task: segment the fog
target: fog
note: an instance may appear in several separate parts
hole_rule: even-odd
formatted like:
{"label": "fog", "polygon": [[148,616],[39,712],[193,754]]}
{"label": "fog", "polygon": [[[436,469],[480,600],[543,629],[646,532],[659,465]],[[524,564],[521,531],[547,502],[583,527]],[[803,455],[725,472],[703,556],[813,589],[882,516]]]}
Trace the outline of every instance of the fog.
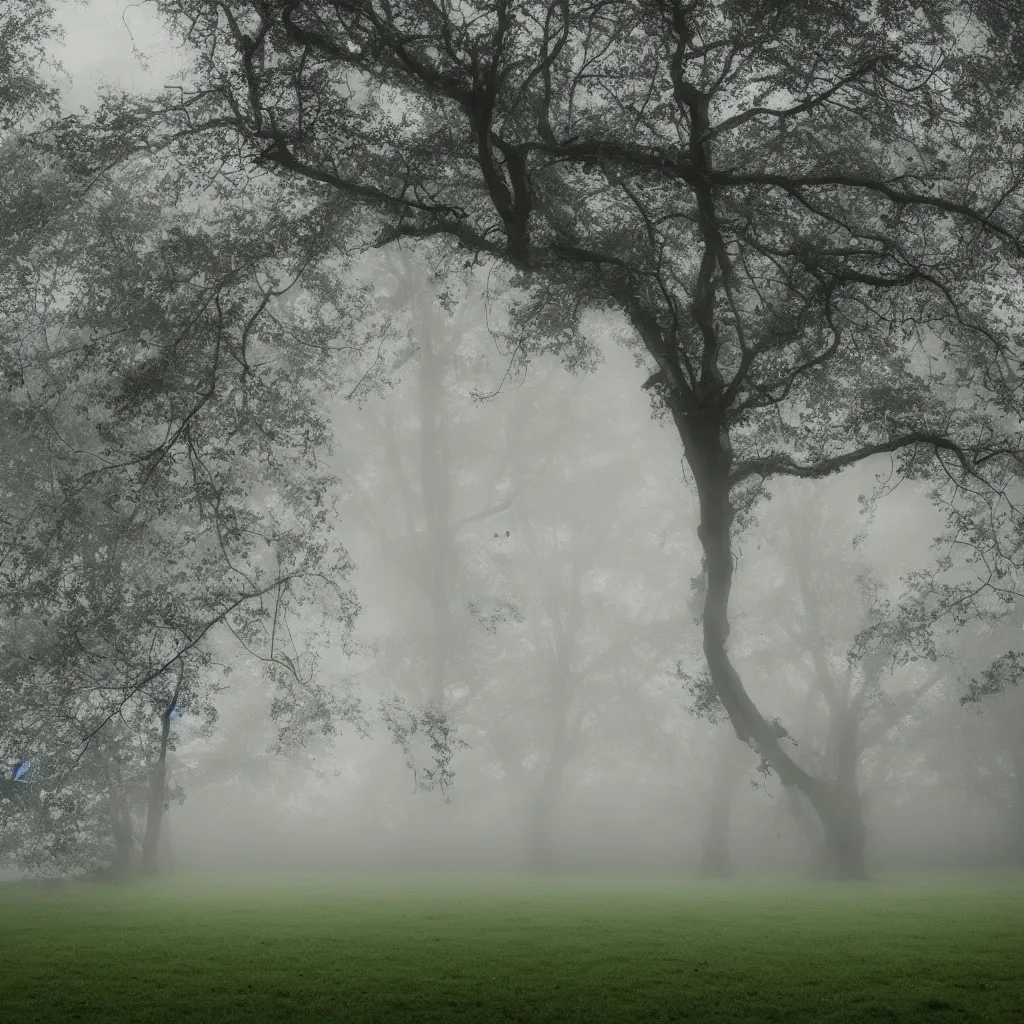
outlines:
{"label": "fog", "polygon": [[[552,873],[621,870],[704,875],[818,873],[826,837],[810,803],[737,734],[706,675],[701,625],[707,584],[698,534],[697,494],[676,431],[651,385],[655,368],[621,315],[592,310],[585,315],[578,347],[541,344],[527,357],[507,335],[512,285],[480,267],[444,279],[427,252],[413,244],[370,253],[347,269],[346,285],[370,285],[374,301],[356,318],[361,340],[318,394],[333,435],[321,458],[336,482],[322,500],[353,567],[345,583],[361,606],[350,633],[310,607],[289,626],[308,691],[288,702],[261,674],[257,659],[227,629],[210,634],[212,660],[202,692],[171,727],[166,759],[170,806],[161,835],[161,871],[451,870]],[[850,820],[864,822],[868,871],[981,868],[1024,863],[1024,693],[1016,683],[964,702],[992,661],[1019,645],[1024,607],[1009,598],[987,617],[932,623],[928,649],[879,633],[930,579],[959,582],[974,572],[950,543],[928,479],[902,479],[894,457],[881,454],[822,480],[772,479],[737,516],[728,652],[753,701],[795,763],[849,798]],[[143,91],[167,82],[182,64],[145,5],[64,5],[64,102],[91,106],[107,84]]]}
{"label": "fog", "polygon": [[[444,793],[419,787],[431,751],[413,743],[411,767],[381,723],[272,756],[267,709],[237,678],[220,700],[217,735],[190,741],[185,725],[170,764],[186,781],[187,799],[171,811],[165,860],[179,870],[473,870],[576,872],[606,869],[715,874],[807,871],[820,838],[808,813],[722,720],[709,721],[681,673],[700,672],[700,637],[691,582],[702,569],[695,539],[695,500],[678,462],[673,433],[654,417],[631,354],[612,343],[621,325],[596,319],[590,329],[603,342],[601,365],[574,374],[544,358],[505,378],[509,358],[474,318],[470,300],[451,318],[429,301],[429,277],[410,259],[402,270],[415,284],[392,346],[409,358],[387,384],[358,403],[331,399],[344,540],[356,567],[352,581],[364,607],[353,638],[357,652],[323,664],[325,675],[370,696],[394,687],[411,705],[435,698],[450,712],[467,747],[453,754],[454,779]],[[732,644],[748,686],[766,717],[779,717],[808,769],[827,764],[829,711],[817,692],[812,647],[839,668],[861,621],[855,576],[866,575],[894,599],[907,575],[929,564],[940,522],[923,489],[906,482],[862,515],[857,498],[886,483],[892,464],[885,457],[827,482],[780,484],[741,538]],[[991,652],[992,637],[949,635],[951,657],[884,669],[877,715],[881,738],[862,752],[857,767],[872,871],[996,866],[1020,857],[1013,808],[1024,702],[1017,690],[961,707],[967,673]]]}

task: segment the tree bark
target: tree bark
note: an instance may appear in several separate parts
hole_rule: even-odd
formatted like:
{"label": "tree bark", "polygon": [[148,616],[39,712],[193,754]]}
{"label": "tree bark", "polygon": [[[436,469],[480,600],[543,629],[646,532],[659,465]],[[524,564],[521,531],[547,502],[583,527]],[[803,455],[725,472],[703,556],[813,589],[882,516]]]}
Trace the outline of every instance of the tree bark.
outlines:
{"label": "tree bark", "polygon": [[120,879],[126,879],[130,876],[134,851],[134,843],[131,816],[123,793],[119,792],[110,794],[109,807],[112,836],[114,840],[116,853],[114,865],[115,875]]}
{"label": "tree bark", "polygon": [[173,696],[161,716],[161,734],[159,756],[152,772],[142,855],[142,873],[152,877],[158,874],[158,854],[163,817],[166,807],[166,759],[170,730],[170,716],[177,703],[181,692],[184,673],[184,662],[179,659],[178,677]]}
{"label": "tree bark", "polygon": [[830,746],[834,748],[834,783],[831,796],[831,825],[825,828],[825,851],[822,863],[826,875],[847,878],[866,878],[865,852],[866,832],[863,821],[863,808],[856,777],[858,764],[862,750],[859,735],[859,708],[848,706],[835,714]]}
{"label": "tree bark", "polygon": [[865,857],[866,831],[863,825],[860,800],[857,790],[843,792],[838,785],[832,788],[830,801],[824,814],[807,799],[803,791],[794,785],[785,789],[787,800],[786,809],[815,851],[807,870],[812,877],[856,880],[867,878]]}
{"label": "tree bark", "polygon": [[109,725],[98,739],[97,750],[102,761],[107,797],[107,812],[111,837],[114,842],[114,860],[108,869],[101,869],[102,873],[116,880],[126,880],[131,872],[134,849],[134,833],[132,817],[126,796],[121,768],[117,760],[116,739],[113,726]]}
{"label": "tree bark", "polygon": [[684,447],[685,458],[695,478],[700,508],[698,535],[703,549],[707,581],[703,621],[703,648],[708,668],[717,693],[739,739],[765,757],[784,785],[794,787],[806,796],[823,826],[827,855],[823,866],[835,877],[864,878],[863,824],[854,818],[855,805],[849,794],[803,770],[784,750],[777,735],[751,699],[728,653],[729,620],[728,612],[734,569],[731,535],[734,511],[730,501],[732,460],[732,448],[724,418],[712,409],[688,414],[676,400],[669,403]]}
{"label": "tree bark", "polygon": [[112,758],[108,758],[106,769],[108,789],[108,812],[112,837],[115,845],[115,858],[112,866],[115,878],[122,880],[127,879],[131,872],[134,844],[132,817],[125,794],[120,770]]}
{"label": "tree bark", "polygon": [[862,819],[860,799],[855,789],[850,793],[837,790],[833,791],[823,813],[819,808],[815,807],[824,829],[824,842],[818,855],[812,864],[811,873],[820,877],[853,880],[862,880],[867,878],[865,858],[866,834]]}

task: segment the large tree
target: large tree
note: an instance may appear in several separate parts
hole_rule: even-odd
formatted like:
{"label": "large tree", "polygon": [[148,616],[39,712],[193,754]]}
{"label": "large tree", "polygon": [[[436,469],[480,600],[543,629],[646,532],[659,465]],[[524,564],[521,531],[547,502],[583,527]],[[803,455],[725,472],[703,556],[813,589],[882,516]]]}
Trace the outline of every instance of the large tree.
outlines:
{"label": "large tree", "polygon": [[999,496],[1018,467],[1019,288],[1024,182],[1020,172],[1022,29],[1002,0],[600,0],[479,0],[451,5],[425,0],[157,0],[196,55],[191,80],[153,99],[113,99],[88,133],[69,123],[64,138],[94,166],[137,149],[171,147],[201,172],[273,177],[330,215],[340,201],[365,208],[364,237],[379,245],[402,239],[430,240],[442,268],[454,252],[512,268],[515,291],[508,324],[524,352],[555,341],[569,361],[587,357],[580,315],[592,306],[620,310],[653,372],[645,385],[678,433],[700,503],[699,535],[707,574],[702,645],[713,685],[737,735],[767,758],[784,783],[805,793],[823,825],[836,871],[863,872],[859,834],[830,783],[803,768],[759,710],[729,655],[729,607],[737,533],[771,476],[822,477],[883,452],[893,454],[898,474],[945,480],[948,497],[965,486]]}

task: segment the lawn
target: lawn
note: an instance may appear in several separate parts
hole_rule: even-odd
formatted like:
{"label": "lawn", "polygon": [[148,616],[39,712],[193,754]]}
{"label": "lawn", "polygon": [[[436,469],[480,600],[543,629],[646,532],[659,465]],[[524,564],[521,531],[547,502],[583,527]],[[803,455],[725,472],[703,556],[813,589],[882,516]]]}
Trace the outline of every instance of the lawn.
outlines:
{"label": "lawn", "polygon": [[0,885],[0,1021],[21,1024],[48,1021],[373,1022],[589,1022],[768,1022],[974,1021],[1024,1023],[1024,875],[999,874],[891,879],[865,884],[813,884],[787,880],[723,882],[613,878],[308,877],[219,881],[178,878],[124,887],[81,882],[51,893],[22,885]]}

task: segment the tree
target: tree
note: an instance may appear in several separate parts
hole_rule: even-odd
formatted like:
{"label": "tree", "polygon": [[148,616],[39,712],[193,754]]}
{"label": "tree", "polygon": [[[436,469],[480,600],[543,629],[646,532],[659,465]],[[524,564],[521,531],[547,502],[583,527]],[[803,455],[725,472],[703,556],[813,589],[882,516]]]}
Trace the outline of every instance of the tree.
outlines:
{"label": "tree", "polygon": [[56,110],[57,91],[41,72],[51,63],[47,58],[46,43],[62,35],[59,26],[55,23],[52,3],[47,0],[11,0],[0,13],[0,133],[5,134],[23,128],[41,115]]}
{"label": "tree", "polygon": [[476,304],[451,291],[438,297],[428,265],[410,255],[396,252],[364,261],[358,272],[374,282],[376,313],[371,359],[352,387],[343,391],[333,409],[335,432],[342,440],[335,463],[340,474],[353,482],[340,505],[348,527],[348,541],[360,565],[355,579],[372,625],[360,631],[360,639],[373,654],[364,678],[366,698],[380,697],[380,680],[389,680],[379,711],[393,738],[403,748],[416,790],[439,790],[444,796],[454,776],[450,752],[465,745],[456,735],[455,695],[473,688],[476,623],[467,611],[473,596],[463,555],[466,531],[509,508],[510,497],[478,498],[480,479],[486,487],[501,476],[501,466],[488,463],[494,447],[473,421],[480,418],[463,387],[481,363],[478,347],[466,334]]}
{"label": "tree", "polygon": [[702,644],[712,684],[738,736],[766,757],[783,782],[806,795],[823,826],[834,871],[857,875],[861,866],[836,787],[799,766],[751,697],[729,654],[729,606],[735,566],[734,542],[771,477],[821,478],[879,454],[893,455],[899,475],[934,478],[949,495],[969,486],[1001,499],[1019,467],[1019,348],[1013,326],[1021,312],[1022,180],[1018,172],[1023,54],[1021,30],[1000,0],[836,0],[790,3],[725,0],[589,3],[489,0],[442,7],[428,1],[331,3],[324,0],[160,0],[158,5],[196,54],[192,80],[170,96],[113,99],[91,128],[69,122],[62,137],[87,167],[142,149],[171,148],[195,167],[273,178],[327,212],[346,202],[367,211],[362,238],[379,246],[402,238],[430,241],[440,266],[457,254],[511,268],[510,328],[524,349],[556,343],[569,363],[587,356],[581,313],[595,307],[620,310],[648,361],[648,388],[679,436],[701,507],[699,530],[707,581]]}
{"label": "tree", "polygon": [[977,744],[959,759],[968,788],[994,808],[1004,823],[1007,849],[1013,863],[1024,864],[1024,703],[1017,689],[1024,670],[1024,657],[1016,650],[1024,623],[1024,606],[1017,600],[1003,621],[979,635],[974,630],[974,658],[978,659],[978,650],[988,653],[988,665],[971,678],[959,702],[985,716],[989,723],[982,746]]}
{"label": "tree", "polygon": [[[185,706],[199,711],[209,694],[203,692],[212,639],[225,630],[259,654],[280,685],[281,728],[318,716],[328,729],[356,709],[318,687],[309,662],[291,641],[290,616],[303,605],[331,619],[340,649],[358,606],[343,584],[349,565],[343,548],[330,542],[331,510],[325,496],[331,481],[317,464],[327,434],[315,393],[319,306],[310,315],[286,302],[287,248],[257,209],[225,210],[203,225],[165,206],[162,186],[144,165],[80,194],[65,165],[28,144],[5,152],[22,193],[47,189],[65,200],[48,209],[45,231],[16,238],[3,254],[0,358],[6,470],[0,495],[0,604],[5,638],[0,750],[47,750],[46,791],[54,797],[108,791],[123,861],[126,810],[116,768],[119,744],[115,719],[164,718],[154,740],[144,862],[153,871],[167,789],[163,775],[169,740],[167,676],[189,662],[193,682]],[[299,343],[284,359],[273,352],[283,335]],[[37,820],[36,839],[54,823]],[[302,245],[304,268],[315,255]],[[93,743],[105,754],[83,757]]]}
{"label": "tree", "polygon": [[[852,547],[846,538],[858,533],[848,522],[848,509],[817,495],[804,483],[799,493],[791,493],[777,501],[781,527],[760,531],[757,538],[776,568],[763,573],[779,583],[757,603],[746,602],[745,619],[755,618],[768,643],[759,656],[763,668],[768,657],[774,674],[789,683],[787,696],[800,698],[800,711],[782,715],[802,766],[829,781],[845,809],[849,834],[859,842],[859,858],[863,864],[867,835],[858,775],[865,754],[892,741],[893,731],[937,685],[954,673],[948,657],[909,660],[899,647],[897,637],[887,633],[875,639],[870,627],[893,618],[885,589],[891,585],[871,563],[863,550]],[[821,846],[819,835],[812,828],[810,837],[816,849]],[[825,858],[816,850],[815,864],[823,867]],[[807,823],[807,816],[798,813],[798,823]],[[863,547],[866,530],[859,537]],[[872,640],[865,642],[865,629]]]}

